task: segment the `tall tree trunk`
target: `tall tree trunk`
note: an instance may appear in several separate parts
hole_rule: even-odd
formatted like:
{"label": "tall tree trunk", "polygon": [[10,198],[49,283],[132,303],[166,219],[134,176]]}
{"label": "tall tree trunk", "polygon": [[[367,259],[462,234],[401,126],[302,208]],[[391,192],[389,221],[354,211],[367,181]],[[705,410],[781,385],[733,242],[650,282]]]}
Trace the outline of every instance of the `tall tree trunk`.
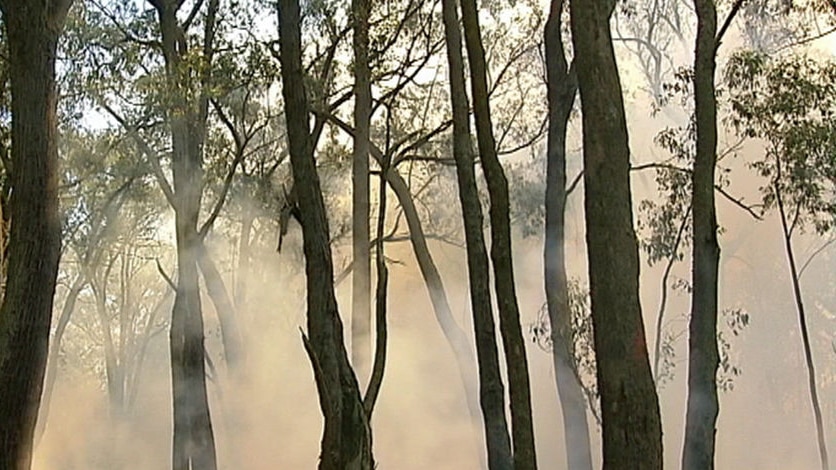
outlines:
{"label": "tall tree trunk", "polygon": [[369,171],[370,123],[372,104],[368,50],[369,44],[369,24],[370,0],[352,0],[354,61],[354,98],[354,118],[356,131],[353,150],[352,199],[353,272],[352,277],[352,320],[351,325],[352,363],[361,384],[365,383],[369,375],[371,351],[370,265],[369,190]]}
{"label": "tall tree trunk", "polygon": [[509,390],[514,465],[517,470],[537,469],[536,452],[534,438],[527,356],[521,328],[514,277],[510,223],[508,185],[504,171],[498,158],[491,120],[484,49],[482,43],[476,0],[461,0],[465,39],[471,75],[471,84],[479,153],[487,184],[490,202],[491,247],[490,252],[494,275],[494,283],[499,313],[501,334],[505,351]]}
{"label": "tall tree trunk", "polygon": [[776,163],[777,173],[774,188],[782,226],[782,231],[793,287],[794,299],[797,311],[808,378],[808,385],[817,433],[817,440],[821,469],[826,470],[830,469],[821,407],[816,382],[816,373],[812,353],[806,315],[800,283],[800,276],[796,264],[792,242],[793,227],[789,225],[781,190],[778,182],[781,178],[781,163],[779,158]]}
{"label": "tall tree trunk", "polygon": [[206,388],[204,331],[199,289],[198,264],[202,242],[197,229],[202,193],[202,155],[208,105],[206,90],[213,49],[214,22],[219,0],[209,0],[206,16],[202,65],[196,73],[201,91],[195,100],[184,94],[195,86],[194,70],[186,60],[188,42],[185,32],[178,21],[177,11],[182,4],[179,0],[150,0],[158,13],[168,85],[173,97],[167,116],[172,136],[172,161],[178,277],[171,322],[170,337],[174,422],[172,457],[172,470],[216,470],[217,464],[214,438]]}
{"label": "tall tree trunk", "polygon": [[545,28],[546,67],[549,109],[548,114],[547,168],[545,210],[545,241],[544,248],[545,290],[552,337],[552,353],[556,385],[562,412],[567,469],[592,470],[592,463],[586,400],[575,367],[572,333],[572,313],[570,308],[567,273],[565,259],[565,215],[567,195],[566,184],[566,137],[568,124],[577,91],[577,79],[574,69],[570,70],[565,54],[561,27],[565,0],[552,0],[548,19]]}
{"label": "tall tree trunk", "polygon": [[714,78],[716,53],[717,17],[714,0],[694,0],[698,20],[694,72],[694,86],[696,133],[696,152],[692,179],[693,201],[693,231],[692,280],[693,286],[689,332],[688,394],[682,468],[686,470],[714,469],[715,429],[719,408],[716,384],[716,374],[720,363],[717,342],[717,311],[718,271],[720,251],[717,238],[717,227],[714,192],[717,138],[716,103]]}
{"label": "tall tree trunk", "polygon": [[343,327],[338,313],[333,284],[333,267],[330,249],[327,219],[314,157],[308,122],[309,108],[305,93],[302,61],[300,8],[297,0],[279,0],[278,5],[281,68],[290,157],[298,199],[303,236],[303,247],[306,262],[307,312],[307,336],[303,336],[305,346],[311,360],[324,418],[324,425],[319,466],[320,470],[371,470],[374,466],[371,447],[371,431],[356,378],[350,365],[343,341]]}
{"label": "tall tree trunk", "polygon": [[60,223],[58,200],[58,162],[55,75],[56,46],[72,0],[33,1],[27,0],[2,0],[0,4],[8,43],[12,101],[12,125],[11,172],[13,193],[10,203],[12,225],[9,237],[8,279],[0,314],[0,438],[0,469],[28,470],[31,464],[32,444],[40,402],[47,358],[53,304],[60,249]]}
{"label": "tall tree trunk", "polygon": [[662,469],[662,435],[658,401],[649,363],[639,295],[639,270],[638,247],[633,224],[629,172],[630,162],[628,138],[621,85],[611,39],[609,19],[615,3],[610,0],[573,0],[571,4],[572,30],[583,116],[584,175],[586,230],[594,339],[597,362],[597,376],[602,412],[604,469]]}
{"label": "tall tree trunk", "polygon": [[483,221],[474,168],[474,158],[469,127],[468,102],[465,81],[461,34],[455,0],[442,0],[450,81],[453,118],[453,150],[456,166],[460,200],[463,215],[472,310],[479,370],[480,399],[485,428],[489,469],[494,470],[504,470],[513,468],[513,459],[505,412],[504,387],[500,373],[495,329],[490,296],[488,260],[483,233]]}

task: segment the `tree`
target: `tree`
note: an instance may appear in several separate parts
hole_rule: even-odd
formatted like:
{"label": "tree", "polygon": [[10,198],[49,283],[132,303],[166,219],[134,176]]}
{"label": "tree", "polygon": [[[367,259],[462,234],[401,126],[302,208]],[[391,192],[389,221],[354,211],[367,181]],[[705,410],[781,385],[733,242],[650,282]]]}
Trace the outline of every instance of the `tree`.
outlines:
{"label": "tree", "polygon": [[513,468],[513,458],[504,407],[504,388],[499,369],[499,361],[490,295],[488,259],[484,242],[482,210],[476,183],[473,151],[470,137],[468,104],[462,52],[462,42],[457,9],[455,0],[443,0],[442,5],[449,71],[450,93],[453,117],[453,154],[456,162],[459,196],[464,223],[471,304],[476,341],[476,346],[479,374],[480,400],[484,422],[489,468],[493,470],[506,470]]}
{"label": "tree", "polygon": [[717,222],[715,202],[715,170],[717,162],[717,109],[714,80],[716,54],[725,31],[742,4],[742,0],[737,0],[721,29],[717,31],[717,14],[714,0],[694,0],[698,19],[694,69],[694,89],[696,137],[696,149],[692,179],[693,238],[691,314],[689,324],[689,347],[688,392],[685,437],[682,461],[683,470],[712,469],[714,464],[715,425],[719,409],[716,380],[720,359],[717,343],[717,298],[720,251],[717,239]]}
{"label": "tree", "polygon": [[[188,44],[185,27],[176,16],[183,2],[176,0],[149,0],[157,12],[166,67],[166,82],[171,101],[165,113],[171,130],[173,187],[165,191],[175,211],[175,220],[177,247],[177,287],[171,321],[170,344],[174,421],[172,464],[174,470],[214,470],[217,466],[214,437],[208,403],[205,374],[203,321],[199,291],[198,262],[201,256],[202,242],[197,226],[201,203],[202,185],[202,162],[209,103],[208,88],[209,73],[214,47],[215,21],[219,0],[210,0],[207,7],[201,61],[199,69],[188,57]],[[190,90],[197,90],[196,96],[191,96]]]}
{"label": "tree", "polygon": [[793,242],[794,235],[809,229],[822,236],[833,229],[836,210],[832,197],[836,172],[833,156],[836,148],[836,130],[832,117],[836,111],[836,91],[833,84],[836,68],[833,62],[819,62],[803,56],[772,60],[759,53],[745,51],[732,57],[724,77],[729,87],[732,115],[729,121],[739,134],[748,138],[762,139],[766,143],[763,157],[750,165],[768,182],[761,188],[764,210],[777,210],[781,225],[781,230],[801,336],[811,404],[816,430],[821,469],[830,468],[807,314]]}
{"label": "tree", "polygon": [[572,336],[572,313],[570,309],[569,288],[565,257],[565,216],[568,193],[566,171],[566,149],[567,127],[577,92],[577,77],[575,67],[567,62],[563,40],[562,19],[566,2],[562,0],[552,0],[545,30],[546,69],[549,107],[549,122],[547,148],[547,166],[545,208],[544,276],[548,315],[550,324],[552,352],[556,384],[563,417],[564,439],[567,456],[567,469],[592,470],[592,461],[586,403],[582,386],[576,372]]}
{"label": "tree", "polygon": [[610,33],[609,20],[614,4],[607,0],[571,2],[571,23],[583,117],[584,178],[587,242],[592,315],[602,415],[604,468],[632,468],[653,469],[662,467],[662,436],[658,401],[650,370],[638,291],[639,262],[637,242],[633,227],[629,173],[629,148],[621,87]]}
{"label": "tree", "polygon": [[0,383],[0,412],[4,417],[0,422],[0,467],[7,469],[29,469],[31,462],[32,445],[47,359],[53,300],[60,250],[60,223],[58,202],[57,96],[55,88],[55,65],[57,44],[72,0],[56,0],[37,2],[5,0],[0,2],[9,50],[9,70],[12,99],[12,141],[10,170],[13,192],[9,208],[13,222],[9,236],[8,278],[0,313]]}
{"label": "tree", "polygon": [[370,311],[369,196],[369,165],[370,123],[372,111],[371,81],[369,63],[369,24],[370,4],[369,0],[352,0],[354,60],[354,74],[355,78],[354,91],[355,105],[354,114],[355,128],[352,179],[352,238],[353,242],[352,305],[352,361],[360,381],[364,383],[369,372],[371,325]]}
{"label": "tree", "polygon": [[470,72],[479,154],[489,193],[491,241],[490,255],[493,267],[495,293],[497,301],[508,376],[514,465],[517,470],[537,468],[527,358],[521,330],[512,257],[512,251],[507,178],[498,157],[491,116],[485,55],[478,18],[478,8],[475,0],[461,0],[462,19]]}
{"label": "tree", "polygon": [[282,70],[282,91],[285,101],[288,145],[299,207],[306,264],[307,306],[307,335],[303,335],[304,344],[310,358],[320,399],[320,406],[325,419],[319,466],[320,470],[338,470],[347,469],[370,470],[374,467],[371,444],[371,429],[357,380],[352,369],[344,346],[342,323],[338,314],[333,284],[333,267],[330,250],[328,225],[314,157],[314,150],[308,124],[309,108],[305,90],[302,60],[300,7],[297,0],[281,0],[278,4],[280,55]]}

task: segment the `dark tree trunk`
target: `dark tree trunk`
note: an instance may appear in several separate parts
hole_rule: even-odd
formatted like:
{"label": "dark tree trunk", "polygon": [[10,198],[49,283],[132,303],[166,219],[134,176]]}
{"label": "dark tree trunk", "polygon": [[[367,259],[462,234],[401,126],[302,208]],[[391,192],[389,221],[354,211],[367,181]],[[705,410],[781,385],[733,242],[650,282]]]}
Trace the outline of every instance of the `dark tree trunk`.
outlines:
{"label": "dark tree trunk", "polygon": [[621,86],[610,34],[609,20],[614,4],[611,0],[584,0],[571,3],[572,30],[583,116],[584,177],[586,226],[592,313],[598,384],[602,413],[604,469],[660,469],[662,465],[662,439],[658,400],[650,369],[638,290],[639,269],[638,248],[633,224],[629,175],[630,157]]}
{"label": "dark tree trunk", "polygon": [[[214,18],[218,8],[218,0],[211,0],[208,4],[202,55],[203,67],[197,72],[184,60],[188,45],[186,35],[177,18],[177,11],[183,2],[176,0],[150,0],[158,13],[169,90],[174,95],[167,113],[172,139],[172,162],[178,277],[171,322],[170,337],[174,422],[172,470],[214,470],[217,466],[214,438],[206,388],[204,330],[199,289],[198,266],[202,242],[197,229],[202,193],[202,155],[208,105],[205,89],[208,85],[208,68],[211,63],[214,28]],[[195,99],[185,95],[185,91],[194,88],[195,73],[199,78],[200,96]]]}
{"label": "dark tree trunk", "polygon": [[353,252],[351,341],[352,345],[352,362],[360,383],[364,384],[368,378],[371,353],[370,261],[369,196],[369,171],[370,123],[372,104],[368,49],[369,45],[369,22],[370,0],[352,0],[352,11],[354,26],[353,42],[354,46],[354,94],[355,100],[354,117],[356,132],[354,138],[352,186],[352,220]]}
{"label": "dark tree trunk", "polygon": [[456,164],[460,200],[463,215],[472,310],[479,370],[480,399],[485,427],[489,469],[494,470],[504,470],[513,468],[513,460],[505,413],[504,387],[501,379],[495,329],[490,296],[488,259],[483,232],[483,221],[474,168],[474,156],[470,138],[468,104],[465,81],[461,34],[455,0],[443,0],[442,2],[450,80],[453,121],[453,151]]}
{"label": "dark tree trunk", "polygon": [[33,437],[37,420],[47,359],[52,310],[60,250],[60,222],[58,200],[58,165],[55,72],[56,47],[71,0],[58,0],[34,2],[27,0],[2,0],[0,4],[8,43],[12,101],[12,127],[11,170],[13,194],[10,203],[12,225],[9,237],[8,281],[0,313],[0,427],[0,469],[29,470],[31,463]]}
{"label": "dark tree trunk", "polygon": [[507,179],[497,154],[490,113],[485,56],[481,37],[476,0],[461,0],[465,39],[471,75],[471,84],[479,153],[487,184],[490,202],[491,254],[494,276],[494,283],[499,313],[501,334],[505,351],[509,388],[514,466],[518,470],[537,469],[527,358],[520,322],[513,268],[508,189]]}
{"label": "dark tree trunk", "polygon": [[304,86],[304,71],[302,67],[301,22],[298,0],[279,0],[278,7],[282,80],[288,136],[288,144],[298,201],[303,235],[303,247],[306,261],[307,313],[307,336],[303,337],[313,368],[325,423],[321,445],[319,468],[323,470],[371,470],[374,466],[371,447],[371,431],[356,378],[350,365],[343,341],[343,327],[338,312],[333,286],[333,271],[326,214],[314,157],[308,122],[309,109]]}
{"label": "dark tree trunk", "polygon": [[686,470],[714,469],[715,429],[719,408],[715,376],[720,363],[717,342],[717,302],[718,270],[720,251],[718,243],[714,191],[717,138],[716,103],[714,78],[716,49],[717,17],[714,0],[694,0],[698,20],[694,72],[694,86],[696,133],[696,153],[692,177],[693,199],[693,234],[692,281],[693,285],[689,335],[688,394],[682,468]]}
{"label": "dark tree trunk", "polygon": [[567,196],[566,183],[566,137],[568,123],[577,91],[576,72],[567,65],[562,34],[562,16],[565,0],[552,0],[545,30],[545,44],[549,109],[548,113],[547,170],[545,208],[545,241],[544,248],[545,290],[552,337],[552,352],[556,385],[562,410],[567,469],[592,470],[592,463],[586,401],[581,384],[576,373],[572,335],[572,314],[570,307],[565,256],[565,213]]}

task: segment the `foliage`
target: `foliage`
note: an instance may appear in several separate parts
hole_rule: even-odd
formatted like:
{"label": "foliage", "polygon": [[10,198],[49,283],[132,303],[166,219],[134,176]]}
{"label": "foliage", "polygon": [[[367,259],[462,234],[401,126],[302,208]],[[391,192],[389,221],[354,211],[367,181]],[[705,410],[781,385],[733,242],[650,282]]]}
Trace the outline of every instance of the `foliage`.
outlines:
{"label": "foliage", "polygon": [[836,212],[836,119],[836,62],[817,60],[807,56],[791,56],[773,59],[755,52],[744,52],[734,55],[725,69],[725,80],[729,86],[732,114],[726,121],[742,136],[761,140],[765,146],[764,157],[750,164],[766,181],[761,187],[764,210],[774,209],[776,202],[775,187],[779,189],[792,217],[791,226],[800,230],[811,229],[820,234],[832,229]]}

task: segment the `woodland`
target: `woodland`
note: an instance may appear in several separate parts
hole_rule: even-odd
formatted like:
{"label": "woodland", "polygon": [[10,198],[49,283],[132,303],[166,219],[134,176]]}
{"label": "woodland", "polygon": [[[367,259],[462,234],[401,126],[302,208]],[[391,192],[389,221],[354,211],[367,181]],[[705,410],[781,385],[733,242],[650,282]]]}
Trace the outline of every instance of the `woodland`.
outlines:
{"label": "woodland", "polygon": [[836,80],[836,0],[46,0],[0,0],[0,470],[433,469],[829,469],[836,436]]}

